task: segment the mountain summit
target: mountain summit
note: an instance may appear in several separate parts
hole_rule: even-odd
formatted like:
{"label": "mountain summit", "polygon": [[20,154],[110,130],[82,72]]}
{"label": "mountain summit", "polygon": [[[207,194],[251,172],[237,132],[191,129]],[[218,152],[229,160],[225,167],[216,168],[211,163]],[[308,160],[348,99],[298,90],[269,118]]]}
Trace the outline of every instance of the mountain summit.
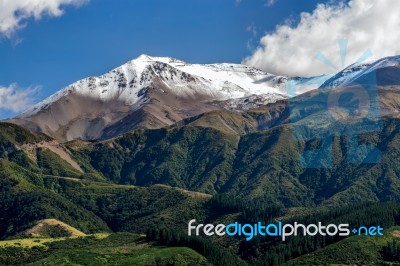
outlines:
{"label": "mountain summit", "polygon": [[[218,64],[192,64],[169,57],[153,57],[143,54],[137,58],[101,76],[85,78],[68,86],[9,121],[37,132],[42,132],[60,141],[68,141],[76,139],[91,140],[108,139],[136,128],[156,129],[174,124],[184,119],[210,111],[227,109],[231,111],[244,111],[284,99],[318,88],[321,83],[323,88],[344,87],[373,70],[377,73],[378,85],[399,84],[398,68],[400,57],[387,57],[371,63],[353,65],[333,75],[306,78],[296,77],[292,78],[270,74],[245,65],[224,63]],[[289,93],[286,87],[289,81],[296,86],[296,90]]]}
{"label": "mountain summit", "polygon": [[237,110],[247,109],[285,98],[285,83],[288,78],[281,76],[276,76],[248,66],[237,64],[210,64],[206,65],[190,64],[170,57],[153,57],[146,55],[142,55],[137,58],[101,76],[85,78],[66,87],[23,113],[11,121],[35,131],[43,132],[61,141],[67,141],[75,139],[99,139],[110,138],[135,128],[158,128],[175,123],[183,119],[209,111],[223,108]]}

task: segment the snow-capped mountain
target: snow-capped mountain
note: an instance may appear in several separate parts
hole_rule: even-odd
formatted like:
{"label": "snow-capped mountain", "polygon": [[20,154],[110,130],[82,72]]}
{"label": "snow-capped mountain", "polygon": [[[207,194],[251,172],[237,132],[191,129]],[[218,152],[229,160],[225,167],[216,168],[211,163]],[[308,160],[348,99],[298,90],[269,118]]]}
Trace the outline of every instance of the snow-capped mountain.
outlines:
{"label": "snow-capped mountain", "polygon": [[[327,88],[333,88],[341,86],[342,87],[346,86],[357,80],[359,78],[371,72],[383,69],[387,69],[391,67],[396,67],[400,65],[400,56],[393,56],[389,57],[385,57],[375,61],[352,64],[343,70],[334,75],[330,78],[325,81],[320,87]],[[383,81],[377,81],[381,83]]]}
{"label": "snow-capped mountain", "polygon": [[205,95],[215,100],[222,101],[242,98],[254,95],[275,95],[271,100],[286,98],[285,85],[286,77],[272,75],[247,66],[235,64],[215,64],[205,65],[189,64],[176,59],[165,57],[151,57],[146,54],[141,56],[99,77],[90,77],[79,81],[70,85],[21,114],[18,118],[26,118],[38,113],[60,99],[71,94],[76,94],[100,100],[104,102],[117,99],[122,103],[128,106],[140,106],[146,103],[146,98],[143,92],[156,78],[169,88],[173,94],[183,97],[191,97],[197,94]]}
{"label": "snow-capped mountain", "polygon": [[172,124],[182,119],[208,111],[224,108],[232,110],[244,110],[286,98],[286,85],[287,77],[281,76],[276,76],[248,66],[237,64],[211,64],[207,65],[191,64],[173,58],[142,55],[141,56],[101,76],[83,79],[68,86],[21,114],[12,121],[34,130],[43,132],[60,140],[108,138],[137,127],[156,128]]}
{"label": "snow-capped mountain", "polygon": [[[389,69],[400,65],[400,56],[384,58],[371,63],[355,64],[334,75],[324,75],[316,77],[296,77],[292,78],[270,74],[248,66],[237,64],[190,64],[173,58],[143,55],[101,76],[83,79],[70,85],[44,100],[10,121],[26,127],[32,130],[45,133],[61,141],[77,139],[99,139],[110,138],[135,128],[158,128],[170,125],[189,117],[195,116],[208,111],[223,109],[234,111],[243,111],[290,97],[321,87],[332,88],[349,84],[360,77],[372,71]],[[400,84],[400,75],[389,73],[382,75],[388,79],[396,79]]]}

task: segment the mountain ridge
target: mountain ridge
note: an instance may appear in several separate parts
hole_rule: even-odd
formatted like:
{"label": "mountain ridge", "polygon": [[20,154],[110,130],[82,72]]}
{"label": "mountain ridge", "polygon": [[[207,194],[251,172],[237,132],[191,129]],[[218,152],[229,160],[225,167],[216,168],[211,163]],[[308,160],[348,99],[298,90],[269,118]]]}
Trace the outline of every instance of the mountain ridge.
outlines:
{"label": "mountain ridge", "polygon": [[341,86],[346,86],[373,71],[384,78],[377,83],[383,85],[391,83],[395,85],[400,81],[397,77],[397,70],[400,64],[400,56],[383,58],[375,62],[354,64],[335,74],[304,78],[300,77],[292,78],[270,74],[254,68],[238,64],[192,64],[169,57],[154,57],[142,55],[137,58],[100,76],[83,79],[68,86],[14,118],[7,121],[23,126],[31,130],[44,133],[62,142],[77,139],[90,140],[109,139],[134,129],[141,128],[155,129],[170,126],[188,118],[212,111],[225,110],[240,112],[258,108],[263,106],[300,95],[316,89],[329,89]]}
{"label": "mountain ridge", "polygon": [[283,76],[276,76],[248,66],[224,63],[203,65],[191,64],[175,59],[167,57],[153,57],[142,55],[137,58],[100,76],[83,79],[68,86],[9,121],[23,126],[35,131],[42,132],[60,141],[67,141],[75,139],[102,139],[112,137],[135,128],[158,128],[171,125],[183,119],[209,111],[225,109],[241,111],[260,106],[286,98],[286,82],[288,78]]}

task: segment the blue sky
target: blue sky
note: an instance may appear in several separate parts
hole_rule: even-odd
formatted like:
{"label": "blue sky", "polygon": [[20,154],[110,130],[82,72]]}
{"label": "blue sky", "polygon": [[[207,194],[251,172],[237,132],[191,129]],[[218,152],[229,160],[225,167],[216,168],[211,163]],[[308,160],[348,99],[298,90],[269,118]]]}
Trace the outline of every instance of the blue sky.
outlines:
{"label": "blue sky", "polygon": [[[244,0],[240,1],[230,0],[173,0],[169,1],[159,0],[92,0],[80,7],[63,6],[64,14],[58,17],[46,16],[36,20],[31,18],[23,20],[25,27],[17,30],[11,35],[0,39],[0,86],[7,87],[16,82],[16,88],[26,89],[35,87],[29,95],[35,103],[72,82],[91,75],[99,75],[143,53],[156,56],[170,56],[194,63],[231,62],[240,63],[257,46],[262,35],[275,29],[276,25],[284,23],[289,19],[295,21],[299,19],[300,12],[313,10],[318,1],[279,0],[269,7],[264,0]],[[1,109],[0,118],[15,115],[15,111]],[[39,90],[34,86],[40,86]]]}
{"label": "blue sky", "polygon": [[[102,74],[142,54],[173,57],[192,63],[216,63],[220,62],[243,63],[276,74],[292,76],[310,76],[333,72],[327,66],[316,60],[315,55],[320,52],[340,69],[356,61],[365,51],[370,50],[374,58],[400,54],[400,35],[396,34],[400,26],[400,0],[377,1],[373,0],[217,0],[11,0],[3,0],[0,4],[0,119],[14,116],[29,106],[47,97],[71,83],[83,78]],[[345,65],[341,66],[338,40],[347,40],[347,55]]]}

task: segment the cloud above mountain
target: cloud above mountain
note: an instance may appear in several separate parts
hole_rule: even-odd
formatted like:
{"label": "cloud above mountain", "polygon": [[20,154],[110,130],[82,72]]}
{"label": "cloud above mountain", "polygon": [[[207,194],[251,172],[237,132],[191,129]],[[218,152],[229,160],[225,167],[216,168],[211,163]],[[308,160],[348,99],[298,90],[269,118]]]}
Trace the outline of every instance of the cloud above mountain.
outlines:
{"label": "cloud above mountain", "polygon": [[4,87],[0,85],[0,110],[6,111],[10,111],[16,113],[23,111],[29,107],[34,103],[35,96],[40,88],[38,87],[19,88],[17,84],[11,84],[10,86]]}
{"label": "cloud above mountain", "polygon": [[250,56],[244,59],[243,63],[262,69],[269,72],[293,76],[304,76],[331,73],[335,70],[315,58],[319,51],[328,58],[340,69],[342,65],[338,40],[346,39],[348,43],[346,65],[353,63],[369,48],[372,52],[374,58],[400,54],[400,36],[397,32],[400,27],[400,17],[397,12],[400,8],[400,1],[394,0],[384,0],[380,1],[370,0],[353,0],[332,4],[319,4],[312,13],[301,13],[299,22],[293,26],[290,22],[277,26],[274,32],[266,33],[261,39],[259,45]]}
{"label": "cloud above mountain", "polygon": [[61,16],[64,12],[62,7],[69,5],[76,6],[80,6],[87,2],[87,0],[0,0],[0,34],[8,38],[12,37],[15,32],[27,26],[27,20],[32,18],[36,20],[40,20],[44,17],[42,16],[57,17]]}

